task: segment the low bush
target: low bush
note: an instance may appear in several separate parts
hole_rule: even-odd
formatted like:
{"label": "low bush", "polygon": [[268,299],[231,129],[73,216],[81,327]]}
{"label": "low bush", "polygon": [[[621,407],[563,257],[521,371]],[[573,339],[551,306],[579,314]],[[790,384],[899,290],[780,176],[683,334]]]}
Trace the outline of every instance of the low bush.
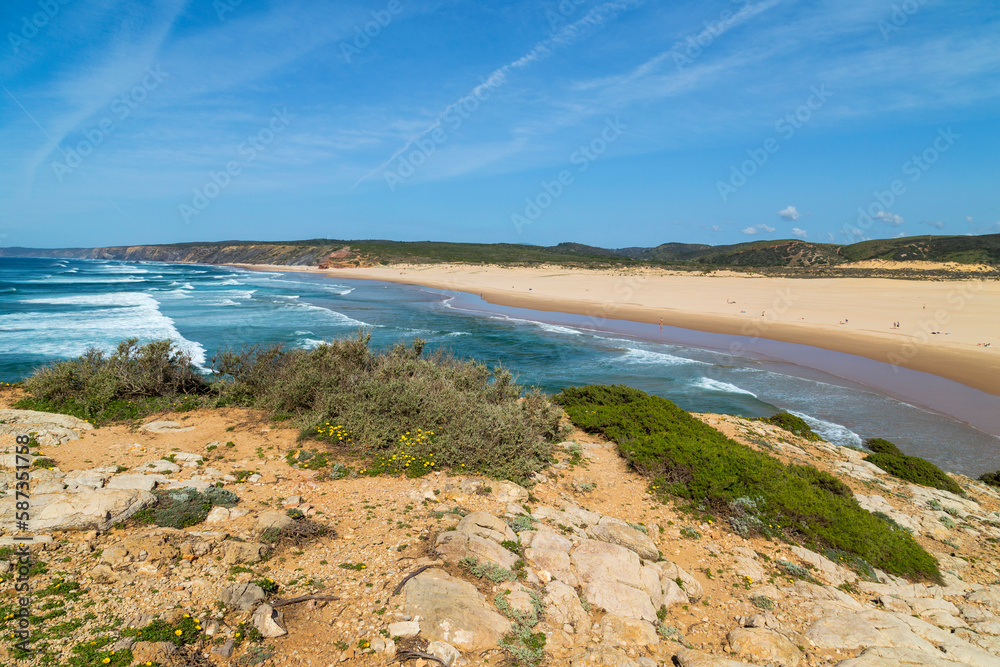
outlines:
{"label": "low bush", "polygon": [[694,505],[703,504],[720,516],[742,518],[747,531],[761,525],[790,541],[798,542],[815,550],[832,549],[851,554],[887,572],[917,580],[941,581],[936,561],[904,531],[894,529],[859,506],[847,487],[833,476],[806,466],[785,465],[776,459],[731,440],[666,400],[626,386],[590,386],[567,389],[553,400],[563,405],[572,422],[586,431],[602,435],[615,442],[631,468],[653,479],[650,486],[685,499]]}
{"label": "low bush", "polygon": [[920,485],[944,490],[959,495],[964,495],[963,489],[950,477],[934,464],[918,457],[906,455],[892,442],[879,438],[867,440],[866,445],[873,453],[866,456],[864,460],[873,464],[890,474],[905,481]]}
{"label": "low bush", "polygon": [[781,412],[770,417],[764,418],[759,418],[759,421],[771,424],[777,426],[798,436],[810,441],[821,441],[823,440],[819,435],[812,431],[811,427],[801,418],[788,412]]}
{"label": "low bush", "polygon": [[177,348],[168,339],[140,345],[138,339],[132,338],[121,342],[111,355],[94,347],[77,359],[57,362],[38,369],[24,381],[24,388],[30,396],[19,401],[17,407],[67,413],[98,422],[137,418],[170,408],[189,409],[198,401],[191,396],[208,393],[209,384],[192,365],[190,356]]}
{"label": "low bush", "polygon": [[373,459],[380,456],[383,462],[398,453],[440,467],[462,468],[467,472],[522,481],[551,462],[551,442],[561,435],[560,412],[539,391],[524,391],[507,371],[498,367],[491,370],[478,362],[457,360],[442,353],[423,356],[424,342],[417,339],[409,347],[401,344],[383,353],[370,349],[370,336],[359,333],[356,337],[328,342],[311,350],[288,349],[278,346],[256,347],[220,352],[213,360],[213,368],[222,380],[216,386],[224,403],[265,409],[275,414],[292,415],[304,435]]}
{"label": "low bush", "polygon": [[232,507],[239,501],[238,497],[230,491],[215,487],[210,487],[203,493],[188,487],[177,490],[158,490],[152,491],[157,498],[157,503],[136,513],[134,517],[136,522],[180,529],[195,525],[204,521],[213,506]]}
{"label": "low bush", "polygon": [[978,478],[981,481],[989,485],[993,486],[1000,487],[1000,471],[989,473],[985,473]]}
{"label": "low bush", "polygon": [[[372,350],[368,334],[360,333],[355,337],[331,341],[310,350],[289,349],[280,345],[256,346],[220,351],[212,360],[215,381],[209,382],[192,366],[190,358],[167,339],[140,345],[137,338],[123,341],[111,355],[93,348],[77,359],[55,363],[37,370],[24,384],[28,395],[16,407],[71,414],[96,423],[138,419],[160,411],[184,411],[203,406],[243,406],[264,410],[276,419],[297,424],[303,438],[313,438],[332,448],[387,462],[397,453],[428,464],[426,468],[449,468],[522,482],[552,462],[552,445],[565,433],[560,412],[541,392],[518,385],[509,371],[472,361],[461,361],[441,352],[424,356],[424,341],[418,339],[383,352]],[[305,469],[325,468],[330,462],[328,453],[298,451],[288,462]],[[416,468],[397,470],[389,463],[383,472],[413,474]]]}

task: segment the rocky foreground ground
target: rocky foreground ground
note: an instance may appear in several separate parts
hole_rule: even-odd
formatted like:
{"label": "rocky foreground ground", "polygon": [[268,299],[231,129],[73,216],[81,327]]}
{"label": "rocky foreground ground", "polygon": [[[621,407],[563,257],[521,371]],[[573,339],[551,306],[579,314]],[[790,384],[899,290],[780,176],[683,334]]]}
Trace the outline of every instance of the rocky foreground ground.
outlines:
{"label": "rocky foreground ground", "polygon": [[[699,417],[737,440],[783,459],[817,465],[845,480],[865,508],[884,513],[909,530],[940,562],[945,585],[906,582],[875,570],[865,577],[810,550],[760,538],[743,539],[726,526],[701,521],[652,499],[646,481],[627,470],[612,445],[578,431],[558,448],[560,461],[528,487],[449,472],[434,472],[419,478],[358,476],[363,463],[346,461],[347,470],[298,462],[298,432],[245,410],[222,409],[149,419],[142,425],[95,428],[71,417],[0,409],[3,476],[0,521],[8,548],[15,532],[14,433],[36,432],[39,465],[32,471],[30,529],[38,535],[30,581],[35,664],[103,665],[373,665],[399,661],[407,665],[501,665],[517,659],[523,664],[634,667],[809,666],[1000,665],[999,495],[979,482],[956,476],[968,497],[902,483],[863,461],[859,451],[806,441],[770,425],[716,414]],[[220,488],[236,493],[240,501],[213,508],[204,522],[182,529],[141,524],[134,515],[155,500],[154,491]],[[15,663],[17,560],[6,547],[0,600],[0,663]]]}

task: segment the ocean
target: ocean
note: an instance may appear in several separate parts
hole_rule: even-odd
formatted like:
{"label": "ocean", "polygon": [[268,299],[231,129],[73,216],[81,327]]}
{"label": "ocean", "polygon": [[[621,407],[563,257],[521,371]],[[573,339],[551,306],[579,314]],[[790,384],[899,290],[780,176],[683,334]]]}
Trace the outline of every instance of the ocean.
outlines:
{"label": "ocean", "polygon": [[998,469],[999,438],[947,414],[894,397],[861,383],[794,361],[791,345],[788,354],[737,356],[689,332],[666,336],[652,325],[610,326],[585,318],[489,305],[474,295],[374,281],[332,279],[314,274],[248,271],[228,267],[67,259],[0,258],[0,381],[21,380],[42,364],[80,355],[92,346],[111,350],[122,338],[172,339],[207,373],[218,350],[248,344],[277,342],[304,349],[366,329],[377,349],[422,337],[430,350],[442,348],[457,356],[511,369],[521,382],[554,393],[567,386],[595,383],[627,384],[670,399],[686,410],[758,417],[784,410],[803,416],[822,437],[836,444],[858,446],[867,438],[884,436],[906,452],[932,460],[945,469],[974,476]]}

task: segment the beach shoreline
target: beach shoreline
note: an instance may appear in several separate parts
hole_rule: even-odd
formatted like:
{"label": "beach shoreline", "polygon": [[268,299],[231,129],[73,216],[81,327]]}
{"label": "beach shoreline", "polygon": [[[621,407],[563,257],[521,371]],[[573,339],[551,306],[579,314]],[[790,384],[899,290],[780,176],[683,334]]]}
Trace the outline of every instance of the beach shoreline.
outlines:
{"label": "beach shoreline", "polygon": [[[384,281],[479,295],[489,303],[539,311],[568,313],[591,318],[596,328],[606,320],[621,320],[682,328],[697,331],[799,344],[846,353],[945,378],[996,396],[1000,394],[1000,283],[980,280],[923,281],[865,278],[803,279],[758,277],[726,271],[704,276],[654,270],[632,271],[570,270],[559,267],[517,268],[471,265],[397,265],[382,267],[337,269],[281,265],[229,264],[246,270],[315,273],[333,278]],[[732,351],[738,353],[740,344],[734,340]]]}

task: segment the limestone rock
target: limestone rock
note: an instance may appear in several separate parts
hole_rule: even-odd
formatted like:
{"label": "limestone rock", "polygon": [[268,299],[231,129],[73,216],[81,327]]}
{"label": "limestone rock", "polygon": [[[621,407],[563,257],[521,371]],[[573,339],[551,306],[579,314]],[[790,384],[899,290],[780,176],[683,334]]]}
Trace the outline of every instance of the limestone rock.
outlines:
{"label": "limestone rock", "polygon": [[121,578],[106,564],[99,564],[89,571],[89,575],[96,584],[111,585],[120,582]]}
{"label": "limestone rock", "polygon": [[280,534],[292,526],[295,521],[285,513],[280,511],[267,511],[261,513],[257,520],[254,530],[255,534],[262,535],[267,531],[275,530]]}
{"label": "limestone rock", "polygon": [[571,667],[638,667],[637,663],[631,659],[624,653],[621,650],[609,647],[600,647],[572,661]]}
{"label": "limestone rock", "polygon": [[165,420],[159,420],[143,425],[139,430],[154,433],[175,433],[191,431],[196,428],[193,426],[185,427],[177,422]]}
{"label": "limestone rock", "polygon": [[996,611],[1000,611],[1000,587],[993,586],[974,591],[965,597],[969,602],[975,602],[986,605]]}
{"label": "limestone rock", "polygon": [[533,547],[525,550],[525,558],[544,583],[554,580],[562,581],[572,586],[578,585],[578,580],[573,570],[569,554],[563,551],[546,549],[537,549]]}
{"label": "limestone rock", "polygon": [[388,629],[390,637],[394,637],[407,638],[417,636],[420,631],[420,627],[418,621],[401,621],[389,624]]}
{"label": "limestone rock", "polygon": [[672,562],[666,561],[661,561],[651,565],[659,570],[661,579],[661,586],[665,592],[668,590],[668,581],[676,584],[678,579],[680,580],[679,586],[691,601],[697,602],[703,597],[703,589],[699,581],[690,574]]}
{"label": "limestone rock", "polygon": [[[31,532],[94,530],[104,531],[112,525],[124,521],[145,507],[154,503],[156,499],[152,493],[136,490],[98,489],[72,493],[36,494],[32,496],[32,513],[27,527]],[[15,498],[0,498],[0,524],[13,525],[15,516]]]}
{"label": "limestone rock", "polygon": [[602,524],[587,529],[587,534],[593,539],[619,545],[634,551],[637,555],[646,560],[655,561],[659,559],[659,552],[653,540],[644,533],[626,525]]}
{"label": "limestone rock", "polygon": [[261,543],[230,541],[226,541],[223,545],[223,564],[227,566],[238,564],[249,564],[259,562],[269,553],[270,549],[268,545]]}
{"label": "limestone rock", "polygon": [[40,495],[60,493],[66,488],[66,484],[59,480],[48,480],[37,483],[32,493]]}
{"label": "limestone rock", "polygon": [[152,491],[156,486],[157,482],[155,477],[141,474],[123,474],[112,477],[106,484],[106,488],[113,489],[138,489],[146,491]]}
{"label": "limestone rock", "polygon": [[501,503],[523,503],[528,501],[529,497],[529,492],[522,487],[514,483],[507,481],[500,481],[492,483],[493,494],[497,501]]}
{"label": "limestone rock", "polygon": [[779,634],[765,628],[739,628],[730,631],[727,637],[733,652],[742,657],[774,665],[778,667],[796,667],[802,660],[802,652],[786,638]]}
{"label": "limestone rock", "polygon": [[639,589],[643,588],[640,559],[634,551],[618,545],[596,540],[581,540],[579,546],[573,551],[571,558],[580,579],[585,583],[608,580],[618,582]]}
{"label": "limestone rock", "polygon": [[597,525],[600,521],[602,517],[601,514],[580,508],[574,505],[567,505],[563,507],[563,511],[577,520],[584,525],[589,526]]}
{"label": "limestone rock", "polygon": [[587,583],[584,587],[584,597],[591,604],[598,606],[610,613],[625,617],[653,622],[657,620],[656,611],[652,604],[649,596],[644,591],[610,580],[600,580]]}
{"label": "limestone rock", "polygon": [[267,604],[261,604],[253,614],[251,618],[251,622],[261,634],[264,638],[274,638],[283,636],[288,634],[284,624],[283,612],[273,609],[271,605]]}
{"label": "limestone rock", "polygon": [[856,581],[857,575],[843,567],[838,565],[822,555],[807,549],[797,546],[792,546],[791,551],[798,557],[805,562],[813,565],[814,571],[819,573],[821,577],[831,584],[838,586],[844,583]]}
{"label": "limestone rock", "polygon": [[691,649],[685,648],[677,652],[675,658],[679,667],[756,667],[755,665],[709,654]]}
{"label": "limestone rock", "polygon": [[874,647],[867,649],[857,657],[837,663],[837,667],[956,667],[965,663],[952,660],[940,652],[934,654],[902,648]]}
{"label": "limestone rock", "polygon": [[546,593],[543,599],[546,617],[549,621],[557,626],[571,625],[577,632],[586,630],[590,622],[590,616],[584,609],[576,591],[571,585],[561,581],[552,581],[546,585]]}
{"label": "limestone rock", "polygon": [[[497,598],[502,597],[505,602],[510,608],[516,612],[527,616],[535,613],[534,602],[530,593],[523,585],[515,582],[504,582],[498,586]],[[495,600],[496,606],[500,606]]]}
{"label": "limestone rock", "polygon": [[456,527],[456,531],[463,532],[483,538],[490,539],[498,543],[505,541],[516,541],[517,537],[507,524],[500,519],[485,512],[472,512],[463,518]]}
{"label": "limestone rock", "polygon": [[225,587],[221,592],[219,599],[227,608],[233,608],[241,612],[246,612],[257,607],[261,603],[265,601],[266,597],[263,590],[257,585],[250,583],[237,583]]}
{"label": "limestone rock", "polygon": [[446,642],[463,651],[476,651],[494,646],[511,628],[509,621],[494,610],[472,584],[452,577],[442,570],[431,568],[409,580],[404,587],[405,599],[404,612],[415,618],[419,617],[420,634],[429,640]]}
{"label": "limestone rock", "polygon": [[224,524],[229,522],[231,517],[230,509],[222,507],[213,507],[206,517],[205,522],[211,524]]}
{"label": "limestone rock", "polygon": [[871,623],[854,615],[845,614],[824,617],[814,622],[805,632],[805,637],[821,648],[844,649],[857,649],[870,647],[884,642],[882,635]]}
{"label": "limestone rock", "polygon": [[601,634],[604,643],[617,646],[646,646],[660,643],[655,629],[651,623],[644,621],[612,614],[606,614],[601,623]]}
{"label": "limestone rock", "polygon": [[572,542],[565,537],[547,529],[540,529],[534,532],[530,546],[535,549],[561,551],[568,554],[572,548]]}
{"label": "limestone rock", "polygon": [[173,473],[180,472],[181,468],[178,464],[165,460],[157,460],[144,463],[133,470],[139,473],[143,473],[147,472],[154,473]]}
{"label": "limestone rock", "polygon": [[426,652],[442,660],[448,667],[454,666],[460,657],[459,651],[453,646],[445,642],[439,641],[434,641],[429,644]]}
{"label": "limestone rock", "polygon": [[500,546],[496,541],[461,531],[448,531],[438,535],[435,548],[437,556],[450,563],[457,563],[468,557],[474,558],[478,561],[492,563],[511,571],[518,559],[517,555]]}

